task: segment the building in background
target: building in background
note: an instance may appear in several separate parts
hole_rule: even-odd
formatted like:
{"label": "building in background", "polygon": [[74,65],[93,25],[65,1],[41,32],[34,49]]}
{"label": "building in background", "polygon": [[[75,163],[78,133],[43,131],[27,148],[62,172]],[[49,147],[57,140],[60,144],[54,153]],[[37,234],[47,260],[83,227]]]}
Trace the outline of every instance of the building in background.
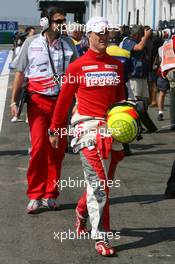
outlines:
{"label": "building in background", "polygon": [[55,0],[37,0],[38,9],[41,11],[42,10],[45,8],[47,8],[50,6],[57,6],[64,9],[67,14],[67,20],[71,22],[75,21],[81,23],[85,23],[85,22],[88,18],[88,1],[77,0],[75,1],[67,0],[63,1]]}
{"label": "building in background", "polygon": [[169,21],[175,19],[175,0],[89,0],[89,16],[102,15],[110,20],[113,25],[122,25],[124,24],[128,25],[137,24],[148,25],[155,29],[156,29],[158,25],[160,20],[164,21],[165,20]]}
{"label": "building in background", "polygon": [[103,16],[110,20],[113,25],[121,25],[125,24],[128,25],[137,24],[148,25],[155,29],[156,29],[158,25],[160,20],[164,21],[165,20],[169,21],[175,19],[175,0],[84,0],[86,1],[80,0],[73,1],[69,0],[62,1],[56,0],[38,0],[37,2],[39,11],[40,10],[51,5],[56,5],[60,7],[63,7],[68,14],[68,20],[75,21],[81,23],[85,23],[90,17],[95,16]]}

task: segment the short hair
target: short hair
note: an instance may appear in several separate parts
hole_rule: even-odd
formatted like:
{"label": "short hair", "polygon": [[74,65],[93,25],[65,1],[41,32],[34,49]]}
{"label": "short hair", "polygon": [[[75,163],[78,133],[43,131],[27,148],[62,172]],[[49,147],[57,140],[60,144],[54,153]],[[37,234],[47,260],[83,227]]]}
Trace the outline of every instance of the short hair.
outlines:
{"label": "short hair", "polygon": [[44,9],[41,13],[41,18],[43,17],[47,17],[49,20],[57,13],[61,14],[65,16],[66,14],[64,10],[56,6],[52,6],[52,7],[47,8],[49,9]]}
{"label": "short hair", "polygon": [[50,17],[50,18],[57,13],[58,13],[65,16],[65,13],[63,9],[56,7],[51,7],[50,10],[48,10]]}
{"label": "short hair", "polygon": [[35,30],[35,27],[31,26],[30,26],[26,28],[25,29],[25,33],[28,34],[29,34],[30,30],[33,30],[31,29]]}
{"label": "short hair", "polygon": [[142,25],[133,25],[130,31],[131,33],[132,38],[133,36],[138,35],[142,36],[144,32],[143,27]]}

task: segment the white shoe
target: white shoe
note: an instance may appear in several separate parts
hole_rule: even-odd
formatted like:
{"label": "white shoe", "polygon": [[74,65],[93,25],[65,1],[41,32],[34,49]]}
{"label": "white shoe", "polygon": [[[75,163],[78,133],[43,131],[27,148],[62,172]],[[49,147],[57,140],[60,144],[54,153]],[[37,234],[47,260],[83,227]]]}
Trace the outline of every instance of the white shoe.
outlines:
{"label": "white shoe", "polygon": [[56,203],[56,199],[54,198],[43,198],[42,200],[42,204],[43,206],[48,208],[49,209],[56,209],[57,205]]}
{"label": "white shoe", "polygon": [[19,117],[14,116],[11,120],[11,122],[24,122],[24,120],[17,118]]}
{"label": "white shoe", "polygon": [[30,201],[27,207],[27,210],[26,210],[28,214],[31,214],[38,213],[39,209],[42,204],[41,200],[37,200],[34,199],[30,200]]}

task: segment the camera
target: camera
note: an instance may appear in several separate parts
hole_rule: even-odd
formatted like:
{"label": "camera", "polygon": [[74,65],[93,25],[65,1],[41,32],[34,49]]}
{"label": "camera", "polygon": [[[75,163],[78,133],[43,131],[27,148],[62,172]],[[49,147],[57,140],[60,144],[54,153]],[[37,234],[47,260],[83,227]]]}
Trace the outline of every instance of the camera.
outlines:
{"label": "camera", "polygon": [[171,38],[171,36],[175,34],[175,28],[169,29],[171,28],[166,28],[166,29],[155,31],[153,31],[153,37],[156,37],[162,39],[167,39]]}
{"label": "camera", "polygon": [[153,36],[161,39],[166,39],[171,38],[171,36],[175,34],[175,20],[169,20],[171,21],[163,20],[165,21],[160,20],[158,23],[158,29],[157,31],[153,31]]}

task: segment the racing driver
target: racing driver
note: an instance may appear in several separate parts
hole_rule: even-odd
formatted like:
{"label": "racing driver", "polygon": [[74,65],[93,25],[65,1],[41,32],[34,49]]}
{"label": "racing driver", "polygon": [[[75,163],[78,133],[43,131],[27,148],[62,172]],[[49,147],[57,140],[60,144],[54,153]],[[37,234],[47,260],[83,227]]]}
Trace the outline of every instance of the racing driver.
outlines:
{"label": "racing driver", "polygon": [[[53,147],[57,148],[63,135],[59,132],[65,128],[64,125],[67,119],[68,111],[75,94],[77,101],[77,109],[72,118],[72,126],[74,126],[74,138],[72,141],[72,145],[80,154],[87,187],[86,191],[78,202],[76,209],[76,215],[77,219],[76,226],[76,230],[78,234],[87,233],[86,224],[88,216],[92,227],[91,234],[91,238],[95,240],[95,248],[98,254],[105,256],[111,256],[115,254],[114,248],[109,244],[108,233],[110,231],[109,220],[109,192],[108,179],[112,180],[115,172],[116,167],[118,162],[124,158],[123,149],[121,144],[113,141],[109,133],[105,130],[106,126],[106,118],[108,109],[113,104],[125,100],[123,73],[123,67],[122,63],[114,59],[106,53],[106,48],[108,43],[109,27],[109,23],[104,17],[93,17],[86,23],[86,32],[89,39],[90,46],[88,51],[82,56],[68,66],[65,77],[62,83],[62,87],[60,95],[57,101],[49,131],[50,141]],[[105,183],[102,187],[102,182]],[[101,131],[104,131],[103,135]]]}

